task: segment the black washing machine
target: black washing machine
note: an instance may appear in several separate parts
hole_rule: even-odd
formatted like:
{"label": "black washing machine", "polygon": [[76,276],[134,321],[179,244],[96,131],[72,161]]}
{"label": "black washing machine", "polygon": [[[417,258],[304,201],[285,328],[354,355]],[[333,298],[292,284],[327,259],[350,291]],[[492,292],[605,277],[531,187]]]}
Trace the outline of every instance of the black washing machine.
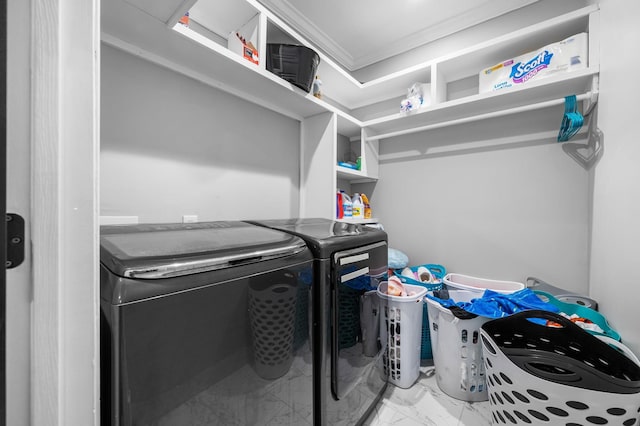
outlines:
{"label": "black washing machine", "polygon": [[313,258],[302,238],[241,222],[210,222],[191,224],[162,224],[107,226],[101,227],[101,339],[102,425],[222,425],[311,424],[313,387],[310,333],[310,302],[314,284],[312,277]]}
{"label": "black washing machine", "polygon": [[387,378],[380,369],[381,345],[379,341],[379,327],[377,287],[379,282],[386,279],[388,268],[387,234],[381,230],[365,226],[323,219],[290,219],[279,220],[251,221],[256,224],[289,233],[305,240],[314,257],[314,303],[313,332],[314,380],[314,425],[353,425],[363,422],[378,402],[387,385]]}

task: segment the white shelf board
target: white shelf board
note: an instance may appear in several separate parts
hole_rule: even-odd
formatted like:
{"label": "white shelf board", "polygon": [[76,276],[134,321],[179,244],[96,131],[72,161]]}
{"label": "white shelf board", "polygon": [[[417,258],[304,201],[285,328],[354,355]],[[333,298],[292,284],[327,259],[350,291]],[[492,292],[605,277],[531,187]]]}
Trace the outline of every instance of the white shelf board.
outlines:
{"label": "white shelf board", "polygon": [[364,172],[360,170],[356,170],[336,165],[335,168],[338,179],[342,179],[347,180],[354,183],[359,183],[372,182],[377,181],[377,178],[367,176]]}
{"label": "white shelf board", "polygon": [[421,109],[410,115],[405,115],[398,113],[372,120],[365,121],[364,126],[371,130],[369,139],[375,139],[377,135],[459,119],[497,111],[501,111],[547,100],[561,98],[569,95],[587,93],[591,88],[592,78],[599,72],[595,67],[546,78],[530,82],[526,86],[509,88],[496,91],[483,93],[455,100],[440,103]]}
{"label": "white shelf board", "polygon": [[245,0],[266,16],[272,22],[301,43],[315,49],[321,58],[318,72],[324,84],[323,89],[326,95],[348,109],[353,110],[375,103],[405,95],[409,87],[415,82],[432,83],[431,69],[436,63],[439,67],[439,72],[446,76],[447,82],[451,82],[478,74],[481,70],[513,56],[537,49],[549,43],[559,41],[576,33],[588,30],[589,14],[599,10],[597,5],[588,6],[560,16],[478,44],[452,53],[439,58],[431,59],[366,82],[359,81],[331,59],[318,50],[307,40],[256,0]]}
{"label": "white shelf board", "polygon": [[381,221],[377,218],[371,218],[367,219],[361,218],[344,218],[340,219],[336,219],[336,221],[341,222],[353,224],[373,224],[378,223]]}
{"label": "white shelf board", "polygon": [[[179,24],[173,30],[160,20],[145,12],[141,7],[150,7],[147,0],[110,0],[103,5],[102,14],[103,41],[114,46],[279,113],[299,120],[330,111],[337,115],[338,132],[349,137],[358,136],[360,127],[368,128],[372,140],[377,135],[492,112],[588,91],[592,78],[598,71],[597,66],[528,83],[526,87],[506,89],[434,104],[408,116],[395,113],[371,120],[361,121],[350,115],[349,111],[316,98],[275,75],[229,51],[223,46]],[[439,74],[443,69],[449,82],[456,72],[470,61],[477,65],[478,57],[490,51],[505,56],[504,46],[522,46],[523,40],[529,37],[548,37],[549,31],[587,29],[589,14],[597,10],[597,6],[590,6],[452,54],[364,84],[357,81],[336,66],[336,72],[361,92],[377,86],[377,90],[399,84],[404,87],[418,74],[428,71],[432,64],[438,63]],[[170,8],[180,4],[174,15],[191,6],[196,0],[159,0],[161,7],[152,2],[154,10],[160,8],[164,12],[155,14],[165,19]],[[273,16],[254,0],[245,0],[253,7],[287,29],[286,24]],[[349,172],[337,171],[345,177]]]}
{"label": "white shelf board", "polygon": [[314,47],[312,43],[256,0],[244,0],[266,16],[268,20],[280,28],[302,44],[314,49],[320,58],[320,63],[318,73],[324,83],[323,90],[328,96],[349,109],[355,109],[372,102],[382,101],[406,93],[407,89],[415,82],[430,83],[430,61],[415,65],[366,82],[359,81],[346,70],[321,51]]}
{"label": "white shelf board", "polygon": [[227,92],[274,111],[298,120],[335,109],[324,102],[308,94],[284,80],[229,51],[223,46],[179,24],[173,29],[168,27],[162,22],[122,0],[110,0],[102,5],[102,41],[113,46]]}
{"label": "white shelf board", "polygon": [[388,75],[374,81],[355,84],[351,81],[346,79],[331,66],[321,60],[317,73],[323,82],[323,92],[337,102],[351,109],[355,109],[400,96],[405,96],[409,87],[416,82],[427,83],[431,82],[430,67],[430,62],[406,69],[396,73]]}

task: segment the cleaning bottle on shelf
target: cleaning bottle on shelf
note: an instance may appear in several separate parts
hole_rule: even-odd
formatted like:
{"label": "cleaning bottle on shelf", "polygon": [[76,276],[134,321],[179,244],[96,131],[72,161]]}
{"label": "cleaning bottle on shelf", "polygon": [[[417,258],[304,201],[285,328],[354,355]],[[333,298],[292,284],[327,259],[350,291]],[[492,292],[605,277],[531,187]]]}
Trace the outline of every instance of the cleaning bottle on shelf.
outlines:
{"label": "cleaning bottle on shelf", "polygon": [[336,218],[341,220],[344,216],[343,200],[341,191],[337,191],[336,208]]}
{"label": "cleaning bottle on shelf", "polygon": [[352,201],[352,217],[360,219],[364,218],[364,205],[361,197],[359,193],[355,193],[353,196]]}
{"label": "cleaning bottle on shelf", "polygon": [[312,86],[313,96],[319,99],[323,98],[322,97],[322,89],[321,91],[322,82],[319,77],[320,76],[316,75]]}
{"label": "cleaning bottle on shelf", "polygon": [[351,198],[344,190],[341,190],[343,210],[343,218],[351,218],[352,216],[352,212],[353,206]]}
{"label": "cleaning bottle on shelf", "polygon": [[362,200],[364,207],[364,219],[371,219],[372,215],[372,213],[370,203],[367,197],[364,193],[361,193],[360,196]]}

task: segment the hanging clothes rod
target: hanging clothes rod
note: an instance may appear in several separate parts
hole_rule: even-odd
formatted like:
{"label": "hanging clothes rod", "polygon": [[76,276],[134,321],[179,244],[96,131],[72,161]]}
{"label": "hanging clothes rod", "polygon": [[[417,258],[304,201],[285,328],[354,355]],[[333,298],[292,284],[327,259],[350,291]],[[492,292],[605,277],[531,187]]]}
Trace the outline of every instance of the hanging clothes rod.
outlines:
{"label": "hanging clothes rod", "polygon": [[[500,117],[549,107],[564,104],[565,98],[561,98],[513,108],[457,119],[436,123],[428,125],[370,136],[367,140],[379,140],[408,134],[421,132],[450,126],[464,124],[477,121]],[[589,106],[583,109],[590,111],[591,107],[597,99],[597,92],[587,92],[576,96],[577,101],[589,101]]]}

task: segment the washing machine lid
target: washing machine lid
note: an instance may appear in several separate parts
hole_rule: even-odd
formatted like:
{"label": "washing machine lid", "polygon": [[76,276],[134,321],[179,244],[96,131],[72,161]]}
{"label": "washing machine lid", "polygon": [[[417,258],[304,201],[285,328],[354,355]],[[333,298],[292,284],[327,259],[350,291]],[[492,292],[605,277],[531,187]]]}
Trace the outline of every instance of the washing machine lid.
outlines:
{"label": "washing machine lid", "polygon": [[298,218],[294,219],[250,221],[252,223],[287,232],[300,237],[305,240],[316,258],[329,258],[333,253],[382,241],[387,241],[387,234],[383,231],[366,225],[335,221],[321,218]]}
{"label": "washing machine lid", "polygon": [[306,246],[303,240],[292,235],[238,221],[227,221],[184,224],[147,224],[102,226],[100,238],[101,250],[101,263],[114,274],[124,277],[144,279],[157,279],[173,277],[220,269],[287,256],[301,252]]}

